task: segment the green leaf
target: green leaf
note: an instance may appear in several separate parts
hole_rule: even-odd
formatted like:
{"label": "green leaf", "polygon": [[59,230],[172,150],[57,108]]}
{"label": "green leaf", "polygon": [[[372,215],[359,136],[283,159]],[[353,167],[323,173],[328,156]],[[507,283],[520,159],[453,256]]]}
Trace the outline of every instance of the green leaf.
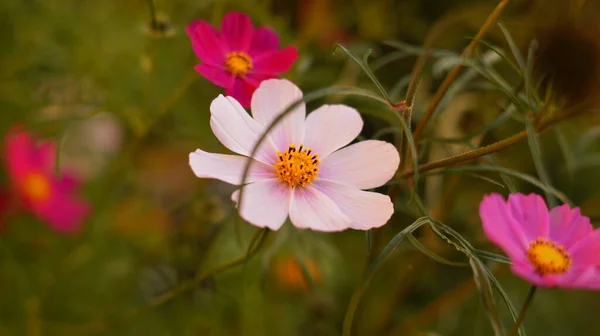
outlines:
{"label": "green leaf", "polygon": [[485,308],[495,336],[504,336],[504,330],[498,312],[489,280],[481,266],[480,262],[476,259],[470,258],[469,263],[473,271],[473,277],[476,285],[479,291],[482,303]]}
{"label": "green leaf", "polygon": [[482,250],[474,249],[473,251],[478,257],[489,260],[502,263],[508,264],[512,264],[511,260],[507,257]]}
{"label": "green leaf", "polygon": [[408,233],[407,237],[414,246],[423,253],[432,259],[440,263],[451,266],[455,266],[461,267],[468,266],[468,264],[464,262],[457,262],[448,260],[442,257],[422,244],[412,233]]}
{"label": "green leaf", "polygon": [[502,31],[514,57],[520,69],[521,67],[522,71],[524,71],[526,67],[524,59],[517,45],[513,39],[510,33],[507,29],[503,24],[499,22],[498,25]]}
{"label": "green leaf", "polygon": [[472,40],[476,40],[477,42],[486,46],[497,54],[517,72],[521,77],[523,76],[522,71],[517,64],[514,63],[504,52],[504,51],[487,41],[483,39],[480,39],[472,38]]}
{"label": "green leaf", "polygon": [[545,187],[544,189],[548,205],[552,208],[556,206],[556,200],[553,196],[549,191],[552,184],[549,176],[545,168],[542,157],[538,136],[535,130],[533,123],[528,119],[526,123],[526,127],[527,131],[529,148],[532,155],[532,159],[534,163],[537,173]]}
{"label": "green leaf", "polygon": [[339,44],[336,44],[335,48],[340,49],[345,53],[361,67],[365,73],[371,80],[379,90],[382,96],[389,104],[394,104],[389,97],[387,92],[383,86],[371,70],[368,65],[368,58],[371,53],[371,48],[366,52],[362,61],[357,57],[345,47]]}
{"label": "green leaf", "polygon": [[517,171],[502,167],[497,167],[482,165],[472,165],[470,166],[463,166],[459,167],[447,168],[435,172],[422,174],[425,175],[429,175],[449,173],[455,172],[476,171],[491,171],[500,173],[508,175],[513,177],[518,178],[531,184],[539,188],[552,194],[562,202],[566,204],[573,204],[568,198],[565,194],[554,188],[543,183],[531,176]]}

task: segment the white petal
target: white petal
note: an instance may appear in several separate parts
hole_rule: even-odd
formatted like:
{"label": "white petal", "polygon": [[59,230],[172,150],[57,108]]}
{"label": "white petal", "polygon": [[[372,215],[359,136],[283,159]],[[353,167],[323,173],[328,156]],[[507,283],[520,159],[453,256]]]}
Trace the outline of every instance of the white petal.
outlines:
{"label": "white petal", "polygon": [[[238,206],[240,216],[245,220],[255,226],[274,230],[278,230],[284,223],[288,215],[291,201],[292,189],[286,184],[282,183],[277,179],[269,179],[260,181],[244,186],[241,208]],[[232,193],[232,200],[237,203],[239,202],[240,189]]]}
{"label": "white petal", "polygon": [[290,209],[290,219],[294,226],[301,228],[308,228],[317,231],[331,232],[336,231],[341,231],[349,228],[351,224],[351,220],[344,214],[331,198],[322,192],[309,185],[309,186],[295,188]]}
{"label": "white petal", "polygon": [[399,155],[394,146],[384,141],[372,140],[367,140],[348,146],[333,153],[321,162],[319,166],[319,178],[342,182],[360,189],[368,189],[378,187],[384,184],[392,178],[398,167],[400,160]]}
{"label": "white petal", "polygon": [[[200,178],[214,178],[232,184],[237,185],[241,184],[244,171],[245,165],[249,159],[241,156],[209,153],[198,149],[194,152],[190,153],[189,158],[189,163],[195,175]],[[246,182],[249,183],[264,179],[270,179],[275,177],[274,168],[271,166],[255,160],[252,160]]]}
{"label": "white petal", "polygon": [[[252,118],[234,98],[220,95],[213,100],[210,107],[211,115],[210,124],[214,134],[224,146],[234,152],[245,156],[249,156],[256,143],[264,131],[264,127]],[[263,141],[259,150],[255,158],[258,160],[268,164],[274,164],[276,161],[276,149],[271,140],[268,138]]]}
{"label": "white petal", "polygon": [[[251,109],[254,119],[266,128],[282,113],[295,102],[302,98],[302,93],[300,89],[290,81],[283,79],[269,79],[262,82],[253,94],[251,102]],[[290,144],[294,144],[299,145],[303,139],[305,126],[306,110],[304,102],[302,102],[292,111],[287,114],[270,133],[271,138],[278,149],[282,151],[287,149]]]}
{"label": "white petal", "polygon": [[308,115],[306,122],[305,136],[303,142],[304,146],[308,148],[312,148],[314,153],[318,154],[321,160],[336,150],[348,144],[359,135],[363,126],[363,121],[359,113],[353,108],[343,105],[324,105],[319,108]]}
{"label": "white petal", "polygon": [[365,191],[333,181],[321,180],[314,181],[313,186],[324,193],[331,198],[345,215],[352,220],[351,228],[359,230],[366,230],[380,227],[387,223],[394,211],[393,204],[389,196],[378,193]]}

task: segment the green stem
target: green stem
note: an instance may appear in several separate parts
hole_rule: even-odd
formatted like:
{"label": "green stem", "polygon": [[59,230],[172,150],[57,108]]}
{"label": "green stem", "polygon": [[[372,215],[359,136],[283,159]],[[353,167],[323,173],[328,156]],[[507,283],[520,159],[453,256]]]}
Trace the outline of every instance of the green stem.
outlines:
{"label": "green stem", "polygon": [[524,303],[520,313],[516,321],[514,326],[508,335],[508,336],[512,336],[516,335],[523,321],[527,311],[531,303],[537,289],[537,287],[532,285],[530,289],[527,297]]}
{"label": "green stem", "polygon": [[[463,64],[457,64],[448,74],[438,89],[424,113],[413,134],[414,142],[418,143],[420,137],[427,123],[436,109],[445,93],[464,66]],[[470,57],[478,43],[497,20],[504,9],[511,0],[504,0],[500,2],[481,27],[475,37],[465,49],[461,55],[461,58],[465,58]],[[416,83],[415,86],[415,91],[416,89]]]}
{"label": "green stem", "polygon": [[116,326],[126,324],[142,314],[147,313],[159,307],[184,293],[197,287],[205,280],[210,277],[217,275],[223,272],[246,262],[259,251],[268,235],[269,229],[257,229],[253,238],[254,243],[246,254],[210,269],[204,272],[199,273],[193,278],[188,280],[171,290],[155,298],[146,305],[123,317],[111,323],[105,323],[103,322],[89,325],[85,327],[85,333],[79,334],[94,334],[107,331]]}
{"label": "green stem", "polygon": [[[481,148],[444,159],[432,162],[419,166],[418,172],[420,173],[436,169],[445,167],[464,162],[480,157],[493,153],[514,145],[526,139],[528,135],[526,129],[510,137]],[[402,177],[408,177],[414,174],[414,169],[408,169],[399,176]]]}
{"label": "green stem", "polygon": [[148,5],[150,13],[151,19],[151,28],[153,29],[157,29],[158,27],[158,23],[156,15],[156,12],[153,0],[147,0]]}

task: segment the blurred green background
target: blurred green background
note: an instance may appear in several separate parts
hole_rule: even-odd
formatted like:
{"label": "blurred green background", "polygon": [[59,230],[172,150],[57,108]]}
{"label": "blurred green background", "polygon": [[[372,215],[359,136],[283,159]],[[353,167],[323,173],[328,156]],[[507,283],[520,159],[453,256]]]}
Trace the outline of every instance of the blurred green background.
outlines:
{"label": "blurred green background", "polygon": [[[351,231],[327,234],[296,230],[288,222],[281,231],[270,234],[264,248],[249,262],[203,281],[200,286],[164,304],[104,330],[97,325],[111,324],[202,271],[244,254],[255,228],[240,221],[228,196],[235,188],[217,181],[196,179],[187,165],[188,153],[198,148],[213,152],[226,152],[210,131],[208,106],[221,90],[192,70],[198,62],[184,29],[189,22],[202,19],[218,26],[224,13],[235,10],[247,13],[256,26],[270,26],[278,32],[283,45],[297,45],[301,57],[286,77],[296,82],[304,92],[337,84],[376,90],[357,64],[332,46],[338,42],[359,56],[372,49],[371,66],[394,100],[404,99],[410,73],[419,51],[402,56],[383,41],[394,40],[417,46],[436,35],[433,46],[459,55],[499,1],[437,0],[343,0],[281,1],[238,0],[154,1],[163,32],[150,30],[150,13],[147,1],[3,0],[0,5],[0,134],[15,124],[22,124],[39,137],[56,141],[61,149],[61,167],[75,171],[85,180],[83,193],[95,209],[80,236],[62,237],[28,214],[12,217],[0,234],[0,335],[339,335],[348,302],[367,265],[397,233],[417,219],[409,188],[403,188],[396,201],[397,212],[386,226],[374,233],[369,256],[364,232]],[[359,305],[352,332],[357,335],[492,335],[492,330],[469,267],[453,267],[431,260],[407,241],[397,248],[377,272]],[[554,186],[566,194],[597,225],[600,218],[600,114],[595,112],[564,122],[541,135],[543,158]],[[443,114],[426,130],[424,162],[432,161],[504,138],[523,129],[519,121],[510,119],[483,135],[459,143],[437,142],[426,139],[463,137],[497,119],[507,98],[477,74],[443,105]],[[417,189],[432,215],[460,232],[478,248],[498,252],[482,234],[477,208],[483,193],[507,191],[477,175],[445,174],[428,177]],[[600,295],[592,291],[539,290],[524,324],[528,335],[594,335],[600,333]],[[519,1],[512,1],[501,18],[524,54],[536,33],[567,20],[585,25],[600,16],[598,1]],[[343,102],[359,109],[366,121],[362,136],[369,139],[390,124],[390,117],[377,105],[359,98],[332,96],[309,104],[309,111],[325,102]],[[443,57],[434,57],[423,73],[413,117],[417,120],[448,69]],[[526,142],[492,156],[502,166],[535,176],[536,171]],[[526,296],[528,284],[512,275],[505,264],[488,263],[518,309]],[[465,257],[424,229],[416,236],[431,250],[448,259],[463,262]],[[508,51],[505,37],[495,25],[485,39]],[[518,82],[508,66],[500,61],[494,68],[514,87]],[[505,326],[510,329],[511,319],[500,298],[495,299]],[[515,178],[514,182],[521,192],[542,192],[531,185]],[[9,183],[2,167],[0,185],[4,189]],[[484,173],[483,177],[499,180],[497,173]]]}

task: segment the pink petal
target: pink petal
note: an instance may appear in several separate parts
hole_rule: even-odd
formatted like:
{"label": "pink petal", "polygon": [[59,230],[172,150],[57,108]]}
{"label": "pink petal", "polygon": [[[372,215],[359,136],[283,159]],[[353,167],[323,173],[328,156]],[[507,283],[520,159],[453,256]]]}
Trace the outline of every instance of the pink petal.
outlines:
{"label": "pink petal", "polygon": [[522,230],[525,234],[525,236],[530,242],[541,237],[549,237],[549,214],[548,209],[543,199],[538,195],[534,194],[524,195],[519,193],[509,195],[507,202],[511,211],[513,217],[520,225]]}
{"label": "pink petal", "polygon": [[251,42],[252,42],[254,29],[250,17],[243,13],[231,12],[224,16],[221,26],[221,36],[228,46],[228,51],[241,51],[245,52],[249,51]]}
{"label": "pink petal", "polygon": [[279,48],[279,41],[277,33],[271,29],[265,27],[261,27],[254,30],[254,33],[249,52],[250,57],[255,57],[261,54],[275,50]]}
{"label": "pink petal", "polygon": [[60,190],[66,193],[73,193],[77,191],[77,189],[79,189],[81,185],[81,179],[72,174],[67,172],[63,172],[59,179],[58,177],[57,179],[57,183],[59,186]]}
{"label": "pink petal", "polygon": [[270,79],[277,78],[273,75],[256,74],[248,73],[247,75],[243,77],[243,80],[247,82],[250,85],[254,87],[253,91],[254,90],[264,81],[268,79]]}
{"label": "pink petal", "polygon": [[574,243],[567,251],[571,254],[571,258],[574,266],[585,266],[600,265],[600,229],[597,229],[588,234],[580,240]]}
{"label": "pink petal", "polygon": [[211,25],[204,21],[195,21],[188,25],[186,29],[191,41],[193,49],[198,58],[208,64],[217,67],[223,66],[225,62],[226,46],[221,41],[218,33]]}
{"label": "pink petal", "polygon": [[252,73],[263,74],[279,74],[287,72],[298,58],[298,52],[296,47],[290,46],[283,49],[265,53],[257,57],[253,58],[253,66]]}
{"label": "pink petal", "polygon": [[567,249],[574,243],[588,234],[593,230],[589,217],[581,216],[579,208],[571,209],[567,204],[553,208],[550,212],[550,229],[549,236],[552,240],[557,242]]}
{"label": "pink petal", "polygon": [[359,189],[341,184],[337,182],[318,179],[312,183],[314,187],[328,196],[352,222],[350,226],[352,229],[363,230],[367,230],[380,227],[387,223],[394,211],[393,204],[389,196],[373,192],[363,191]]}
{"label": "pink petal", "polygon": [[346,230],[351,227],[352,222],[341,210],[329,196],[312,186],[309,185],[304,187],[295,187],[290,210],[290,219],[294,226],[304,229],[308,228],[317,231],[330,232]]}
{"label": "pink petal", "polygon": [[6,147],[5,151],[6,157],[6,161],[9,171],[14,175],[18,175],[24,171],[32,168],[46,171],[54,161],[55,157],[55,153],[54,146],[48,142],[42,143],[40,147],[37,146],[34,140],[28,133],[24,132],[15,133],[9,132],[6,137]]}
{"label": "pink petal", "polygon": [[561,279],[562,275],[554,276],[551,275],[547,276],[542,276],[538,273],[534,269],[529,262],[513,262],[511,268],[512,272],[528,281],[529,282],[537,286],[544,287],[550,287],[548,288],[556,287],[559,283]]}
{"label": "pink petal", "polygon": [[314,153],[318,154],[322,161],[330,154],[340,148],[348,144],[358,136],[363,126],[363,122],[359,113],[353,108],[343,105],[324,105],[310,113],[306,119],[306,128],[303,143],[307,148],[312,148]]}
{"label": "pink petal", "polygon": [[[250,184],[243,187],[244,190],[241,207],[238,205],[240,216],[245,220],[255,226],[274,230],[278,230],[283,224],[288,216],[292,194],[292,189],[286,184],[282,183],[277,179],[269,179]],[[239,196],[240,192],[239,190],[232,193],[232,200],[237,203],[239,202]]]}
{"label": "pink petal", "polygon": [[394,146],[386,142],[377,140],[367,140],[350,145],[333,153],[324,159],[319,166],[319,178],[337,181],[353,186],[360,189],[368,189],[378,187],[384,184],[392,178],[398,167],[400,160],[399,155]]}
{"label": "pink petal", "polygon": [[32,204],[32,210],[40,219],[48,223],[49,226],[55,230],[62,233],[76,233],[81,228],[84,221],[91,211],[90,205],[86,202],[78,199],[74,196],[70,194],[62,192],[54,192],[49,201],[42,203],[36,203]]}
{"label": "pink petal", "polygon": [[231,74],[222,68],[213,66],[203,63],[195,66],[194,69],[207,79],[214,84],[224,88],[228,88],[232,87],[234,82],[235,76]]}
{"label": "pink petal", "polygon": [[596,267],[587,267],[583,269],[573,272],[571,276],[565,277],[561,280],[560,287],[571,288],[578,288],[596,290],[600,290],[600,270]]}
{"label": "pink petal", "polygon": [[236,77],[233,82],[232,87],[226,89],[226,95],[230,96],[234,98],[244,107],[250,107],[251,98],[253,94],[257,87],[253,85],[244,79],[247,77],[242,78]]}
{"label": "pink petal", "polygon": [[[245,166],[247,162],[248,158],[234,155],[217,154],[209,153],[198,149],[194,152],[190,153],[189,158],[189,163],[195,175],[200,178],[211,178],[218,179],[227,183],[237,185],[241,184]],[[273,167],[258,161],[253,160],[245,183],[249,183],[264,179],[274,178],[275,176]]]}
{"label": "pink petal", "polygon": [[484,231],[487,237],[495,244],[502,248],[505,253],[514,261],[524,258],[530,241],[526,236],[522,228],[522,223],[517,222],[513,217],[509,207],[501,195],[497,194],[485,195],[480,205],[479,213],[482,221]]}
{"label": "pink petal", "polygon": [[[220,95],[211,103],[210,109],[211,114],[210,124],[214,134],[224,146],[234,152],[245,156],[249,156],[256,143],[264,131],[264,127],[250,117],[240,104],[233,98]],[[271,140],[267,137],[262,143],[255,158],[264,163],[272,165],[276,162],[276,149]]]}
{"label": "pink petal", "polygon": [[[251,106],[252,114],[255,120],[265,127],[267,127],[282,113],[295,102],[302,99],[302,93],[298,87],[288,80],[280,79],[270,79],[262,82],[252,97]],[[277,148],[282,151],[286,150],[290,144],[299,145],[304,137],[306,111],[304,102],[301,102],[297,107],[286,115],[271,132],[270,135]]]}

